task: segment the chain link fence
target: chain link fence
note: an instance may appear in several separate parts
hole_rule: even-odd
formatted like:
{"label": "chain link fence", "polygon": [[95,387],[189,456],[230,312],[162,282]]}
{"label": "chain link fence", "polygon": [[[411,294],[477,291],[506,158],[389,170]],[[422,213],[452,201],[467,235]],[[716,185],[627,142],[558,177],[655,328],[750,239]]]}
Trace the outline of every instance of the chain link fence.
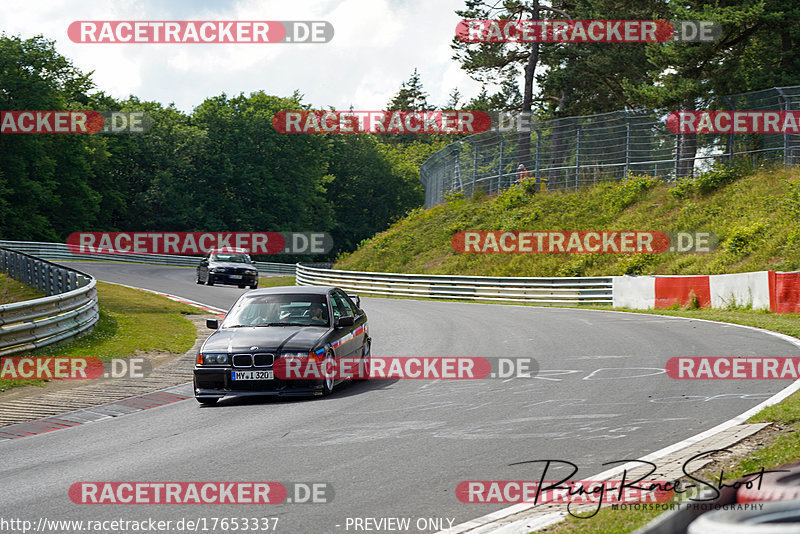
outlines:
{"label": "chain link fence", "polygon": [[[665,120],[671,110],[661,113],[646,111],[621,111],[540,121],[532,120],[528,133],[520,131],[518,117],[502,116],[491,130],[460,139],[435,153],[420,166],[420,178],[425,190],[425,208],[442,203],[447,193],[460,192],[470,196],[478,191],[496,193],[524,179],[535,180],[536,190],[540,192],[573,190],[602,181],[621,180],[629,174],[647,174],[669,180],[692,174],[709,166],[714,160],[747,157],[754,163],[761,161],[777,161],[787,165],[800,163],[800,135],[794,134],[675,134],[667,128]],[[723,109],[746,111],[785,111],[800,110],[800,85],[725,96]]]}

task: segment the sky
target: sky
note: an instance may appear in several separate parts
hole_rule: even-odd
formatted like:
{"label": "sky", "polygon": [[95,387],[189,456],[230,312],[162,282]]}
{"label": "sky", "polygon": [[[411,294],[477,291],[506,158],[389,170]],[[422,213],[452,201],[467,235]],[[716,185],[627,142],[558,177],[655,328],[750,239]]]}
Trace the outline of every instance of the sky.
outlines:
{"label": "sky", "polygon": [[[206,98],[225,93],[230,96],[262,90],[271,95],[289,96],[297,89],[303,96],[303,102],[319,109],[382,110],[417,68],[430,104],[442,106],[448,102],[450,92],[457,86],[465,101],[479,93],[480,85],[461,70],[450,46],[459,18],[454,11],[464,7],[465,0],[43,0],[0,0],[0,31],[27,39],[38,34],[56,42],[56,49],[84,72],[95,71],[92,77],[97,89],[119,99],[131,95],[175,106],[188,114]],[[104,44],[74,43],[66,36],[69,23],[80,20],[251,20],[323,20],[332,23],[334,38],[325,44]]]}

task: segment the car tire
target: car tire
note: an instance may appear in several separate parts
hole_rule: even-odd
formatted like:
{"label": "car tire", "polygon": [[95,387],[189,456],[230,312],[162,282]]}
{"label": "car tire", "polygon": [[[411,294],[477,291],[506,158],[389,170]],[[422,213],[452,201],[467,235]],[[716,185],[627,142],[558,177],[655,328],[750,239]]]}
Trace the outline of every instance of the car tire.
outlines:
{"label": "car tire", "polygon": [[[335,387],[335,376],[323,376],[323,396],[329,396],[333,391]],[[333,353],[327,352],[325,357],[323,361],[323,372],[328,371],[328,365],[334,362],[334,358]]]}
{"label": "car tire", "polygon": [[214,279],[212,275],[208,273],[207,277],[206,284],[210,286],[213,286],[214,284]]}
{"label": "car tire", "polygon": [[201,285],[204,283],[201,280],[199,273],[197,273],[196,276],[196,284]]}
{"label": "car tire", "polygon": [[368,340],[364,345],[362,351],[361,364],[359,370],[359,380],[365,381],[370,379],[371,363],[371,344]]}
{"label": "car tire", "polygon": [[241,289],[245,289],[247,287],[246,284],[240,284],[237,286]]}
{"label": "car tire", "polygon": [[198,403],[199,403],[204,406],[216,405],[218,400],[218,398],[214,397],[195,397]]}
{"label": "car tire", "polygon": [[248,287],[251,289],[256,289],[258,288],[258,284],[256,283],[251,285]]}

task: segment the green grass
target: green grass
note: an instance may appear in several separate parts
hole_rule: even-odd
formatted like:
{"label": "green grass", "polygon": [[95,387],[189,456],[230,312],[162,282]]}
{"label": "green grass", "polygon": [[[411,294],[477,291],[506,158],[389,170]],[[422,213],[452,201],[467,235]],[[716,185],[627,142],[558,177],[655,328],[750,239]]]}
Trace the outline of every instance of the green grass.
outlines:
{"label": "green grass", "polygon": [[[138,351],[157,351],[182,354],[191,348],[197,336],[195,326],[183,315],[200,313],[197,309],[187,305],[175,302],[157,295],[98,281],[97,286],[100,317],[93,331],[80,339],[58,346],[33,351],[32,356],[95,357],[105,361],[117,358],[124,358],[134,355]],[[0,391],[24,385],[43,384],[45,380],[1,380]]]}
{"label": "green grass", "polygon": [[279,277],[259,277],[259,281],[258,286],[260,288],[272,287],[285,286],[295,286],[295,276],[281,276]]}
{"label": "green grass", "polygon": [[[709,274],[743,272],[771,269],[787,271],[800,270],[800,174],[797,167],[777,170],[711,172],[670,186],[647,176],[632,177],[623,182],[603,183],[575,192],[532,195],[523,184],[504,191],[499,196],[477,195],[471,199],[453,197],[448,203],[425,210],[417,209],[385,231],[364,242],[357,251],[336,261],[336,269],[390,272],[500,276],[605,276],[627,274]],[[451,239],[455,232],[463,230],[554,231],[588,230],[677,231],[711,231],[720,239],[719,248],[708,254],[460,254],[452,250]]]}
{"label": "green grass", "polygon": [[0,305],[7,304],[44,297],[44,293],[38,290],[23,284],[11,278],[5,274],[0,273]]}

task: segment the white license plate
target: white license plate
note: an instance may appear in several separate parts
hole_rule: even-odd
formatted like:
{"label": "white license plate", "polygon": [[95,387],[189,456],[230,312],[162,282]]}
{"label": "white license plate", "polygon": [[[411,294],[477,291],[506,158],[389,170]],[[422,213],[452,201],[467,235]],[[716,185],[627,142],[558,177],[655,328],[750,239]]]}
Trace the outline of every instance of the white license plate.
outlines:
{"label": "white license plate", "polygon": [[231,377],[233,381],[260,380],[272,380],[274,377],[272,370],[252,370],[250,371],[231,371],[232,375]]}
{"label": "white license plate", "polygon": [[230,279],[242,279],[242,275],[229,275]]}

